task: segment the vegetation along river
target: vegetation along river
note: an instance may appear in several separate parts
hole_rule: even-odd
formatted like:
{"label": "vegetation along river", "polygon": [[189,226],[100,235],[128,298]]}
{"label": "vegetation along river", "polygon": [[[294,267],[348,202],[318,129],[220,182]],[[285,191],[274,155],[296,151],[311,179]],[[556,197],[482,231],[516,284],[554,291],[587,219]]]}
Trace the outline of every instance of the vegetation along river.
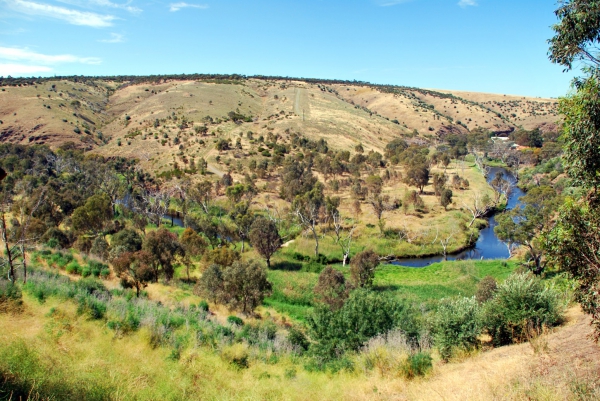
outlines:
{"label": "vegetation along river", "polygon": [[[446,256],[448,260],[487,259],[505,259],[509,257],[509,253],[505,243],[498,239],[494,231],[496,225],[495,216],[492,215],[488,220],[489,224],[486,228],[482,229],[475,246],[455,254]],[[518,199],[525,194],[521,189],[516,186],[516,180],[513,174],[505,168],[495,167],[490,169],[489,173],[487,177],[488,183],[492,181],[498,172],[504,173],[504,178],[514,184],[509,195],[507,205],[508,209],[514,208],[518,203]],[[392,264],[413,267],[424,267],[444,260],[443,254],[434,256],[418,258],[401,258],[391,261]]]}

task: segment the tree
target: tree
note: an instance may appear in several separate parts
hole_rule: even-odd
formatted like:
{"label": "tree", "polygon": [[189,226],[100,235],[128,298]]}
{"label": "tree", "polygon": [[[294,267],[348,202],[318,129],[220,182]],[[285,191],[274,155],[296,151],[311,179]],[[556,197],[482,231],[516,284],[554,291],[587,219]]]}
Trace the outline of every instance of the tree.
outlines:
{"label": "tree", "polygon": [[342,251],[343,259],[343,266],[345,267],[350,254],[350,249],[352,241],[353,235],[354,230],[356,229],[356,225],[354,225],[348,230],[346,235],[343,235],[343,219],[339,211],[336,210],[331,213],[333,224],[334,231],[335,235],[334,240],[337,245],[339,245]]}
{"label": "tree", "polygon": [[250,202],[244,201],[237,204],[232,211],[230,215],[237,229],[237,233],[242,241],[241,253],[245,252],[244,251],[245,242],[248,237],[253,223],[255,219],[255,216],[253,212],[249,210]]}
{"label": "tree", "polygon": [[337,310],[341,308],[348,297],[352,287],[347,283],[343,273],[329,266],[320,273],[317,284],[314,289],[314,293],[316,294],[319,301],[329,306],[331,310]]}
{"label": "tree", "polygon": [[81,232],[88,232],[92,234],[98,233],[103,227],[106,221],[110,220],[113,216],[112,202],[108,196],[104,194],[91,196],[86,202],[84,206],[81,206],[75,209],[71,218],[74,229]]}
{"label": "tree", "polygon": [[266,260],[268,269],[270,266],[270,260],[273,254],[281,247],[282,241],[275,223],[271,220],[262,217],[258,217],[254,221],[251,226],[249,234],[250,241],[252,245],[261,256]]}
{"label": "tree", "polygon": [[118,257],[119,254],[126,252],[134,253],[142,249],[142,245],[143,241],[141,237],[135,230],[129,229],[123,229],[115,234],[112,238],[111,243],[111,253],[114,257]]}
{"label": "tree", "polygon": [[555,12],[560,22],[552,27],[556,33],[550,41],[550,60],[570,70],[574,61],[582,61],[588,65],[585,76],[574,81],[575,93],[559,101],[559,111],[564,117],[564,159],[569,175],[586,190],[587,194],[578,201],[568,199],[559,212],[556,224],[546,238],[550,261],[561,269],[570,273],[578,282],[576,296],[585,312],[591,314],[597,342],[600,338],[600,268],[600,202],[597,189],[600,183],[600,89],[599,70],[600,62],[595,53],[600,37],[600,4],[596,1],[573,0],[563,2]]}
{"label": "tree", "polygon": [[203,209],[205,213],[209,213],[210,204],[212,200],[213,196],[213,185],[209,180],[205,180],[198,183],[191,188],[189,196],[194,201],[200,205]]}
{"label": "tree", "polygon": [[377,254],[371,250],[366,250],[357,254],[351,259],[350,266],[350,272],[353,284],[357,287],[362,288],[372,286],[376,268],[377,268],[380,262]]}
{"label": "tree", "polygon": [[154,273],[154,281],[157,282],[160,275],[163,274],[167,281],[171,280],[174,274],[173,263],[176,257],[180,256],[184,256],[184,251],[175,234],[170,232],[165,228],[158,228],[160,229],[148,233],[143,244],[143,250],[147,251],[152,256],[152,261],[151,265]]}
{"label": "tree", "polygon": [[251,313],[256,307],[262,303],[263,299],[271,293],[272,287],[271,283],[267,279],[266,270],[254,261],[245,262],[237,261],[230,266],[224,267],[212,264],[202,276],[198,285],[195,291],[201,295],[205,296],[211,301],[224,304],[236,310],[240,310],[244,313]]}
{"label": "tree", "polygon": [[468,226],[470,228],[477,218],[483,217],[493,209],[493,203],[488,194],[483,195],[476,191],[470,203],[463,203],[466,209],[472,214],[472,218]]}
{"label": "tree", "polygon": [[451,204],[452,202],[453,193],[451,189],[443,189],[441,193],[440,202],[440,203],[447,211],[447,206]]}
{"label": "tree", "polygon": [[318,257],[319,243],[319,236],[317,230],[319,220],[320,210],[324,202],[323,191],[323,187],[321,183],[317,182],[311,190],[303,195],[297,195],[293,202],[292,207],[301,226],[305,229],[312,232],[315,243],[315,257]]}
{"label": "tree", "polygon": [[410,166],[406,174],[405,181],[408,185],[414,186],[418,188],[420,193],[422,194],[425,186],[429,183],[429,167],[425,164],[416,165]]}
{"label": "tree", "polygon": [[514,244],[524,245],[528,250],[528,259],[526,264],[531,271],[537,275],[541,274],[545,266],[545,251],[542,234],[551,226],[552,217],[561,201],[561,197],[557,195],[554,189],[548,186],[533,187],[526,195],[519,198],[523,206],[513,209],[506,213],[508,217],[502,217],[497,220],[498,224],[494,229],[499,239]]}
{"label": "tree", "polygon": [[152,255],[145,251],[140,251],[136,252],[125,252],[113,260],[112,263],[115,273],[120,279],[121,285],[125,288],[136,288],[136,296],[139,297],[141,289],[146,287],[148,283],[154,278],[154,272],[151,266],[152,264]]}
{"label": "tree", "polygon": [[197,257],[203,254],[207,248],[207,244],[203,237],[201,236],[192,229],[188,227],[184,231],[181,236],[180,241],[184,251],[185,257],[184,255],[183,262],[186,268],[186,273],[188,281],[190,280],[190,271],[195,267],[190,257]]}

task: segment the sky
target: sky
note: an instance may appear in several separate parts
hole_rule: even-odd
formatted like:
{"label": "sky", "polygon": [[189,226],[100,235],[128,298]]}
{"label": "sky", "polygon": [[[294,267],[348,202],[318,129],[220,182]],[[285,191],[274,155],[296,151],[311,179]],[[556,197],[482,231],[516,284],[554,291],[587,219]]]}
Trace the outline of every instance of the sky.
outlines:
{"label": "sky", "polygon": [[557,5],[554,1],[529,0],[186,0],[0,0],[0,76],[109,75],[132,75],[202,73],[261,75],[366,81],[379,84],[545,97],[560,97],[569,93],[571,80],[578,72],[563,73],[562,68],[549,62],[547,40],[553,36],[551,26],[557,22],[554,12]]}

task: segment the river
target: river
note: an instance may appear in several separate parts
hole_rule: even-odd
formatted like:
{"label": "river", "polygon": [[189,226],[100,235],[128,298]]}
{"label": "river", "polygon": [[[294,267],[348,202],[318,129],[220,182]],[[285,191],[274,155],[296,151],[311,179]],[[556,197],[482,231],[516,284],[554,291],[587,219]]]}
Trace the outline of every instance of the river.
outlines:
{"label": "river", "polygon": [[[480,231],[480,235],[474,247],[463,251],[459,253],[447,256],[447,260],[490,259],[505,259],[509,257],[509,253],[505,243],[498,239],[493,229],[497,224],[494,215],[488,219],[489,225]],[[514,208],[518,203],[518,199],[525,194],[521,189],[516,186],[516,180],[512,173],[504,168],[499,167],[495,167],[490,169],[487,179],[489,183],[499,171],[504,173],[504,178],[513,183],[513,188],[508,198],[507,207],[509,209]],[[419,258],[415,257],[411,258],[402,258],[396,259],[390,262],[392,264],[413,267],[423,267],[445,260],[442,255]]]}

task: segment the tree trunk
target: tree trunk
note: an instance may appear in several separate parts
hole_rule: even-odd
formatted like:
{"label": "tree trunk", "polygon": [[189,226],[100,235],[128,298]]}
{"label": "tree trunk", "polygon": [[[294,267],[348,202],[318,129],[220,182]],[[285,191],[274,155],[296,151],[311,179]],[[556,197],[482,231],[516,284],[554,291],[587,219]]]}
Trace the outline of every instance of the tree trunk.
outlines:
{"label": "tree trunk", "polygon": [[266,259],[267,264],[267,268],[269,269],[271,268],[270,261],[270,257]]}
{"label": "tree trunk", "polygon": [[26,284],[27,282],[27,265],[26,260],[25,247],[24,242],[21,242],[20,246],[21,250],[21,255],[23,262],[23,274],[24,272],[23,279],[23,283]]}
{"label": "tree trunk", "polygon": [[12,255],[8,242],[7,228],[5,218],[5,214],[2,212],[0,219],[0,228],[3,241],[5,245],[5,252],[7,256],[7,260],[9,268],[8,277],[8,281],[14,282],[15,275],[14,274],[14,269]]}

